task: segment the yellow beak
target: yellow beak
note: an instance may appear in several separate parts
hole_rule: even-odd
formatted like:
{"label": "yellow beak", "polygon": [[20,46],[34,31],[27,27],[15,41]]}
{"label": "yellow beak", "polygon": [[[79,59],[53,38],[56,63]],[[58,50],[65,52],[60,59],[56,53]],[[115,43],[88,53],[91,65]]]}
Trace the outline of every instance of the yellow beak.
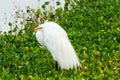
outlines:
{"label": "yellow beak", "polygon": [[35,31],[38,30],[43,28],[41,27],[36,27],[31,29],[29,30],[31,31]]}

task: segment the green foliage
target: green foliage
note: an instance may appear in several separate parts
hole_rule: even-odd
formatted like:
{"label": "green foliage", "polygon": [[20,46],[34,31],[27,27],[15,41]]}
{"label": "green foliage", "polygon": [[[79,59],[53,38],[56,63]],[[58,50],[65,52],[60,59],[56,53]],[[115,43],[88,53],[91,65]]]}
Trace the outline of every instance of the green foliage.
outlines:
{"label": "green foliage", "polygon": [[[120,4],[119,6],[120,1],[118,0],[86,0],[76,0],[73,2],[68,1],[70,0],[66,0],[64,11],[60,8],[57,9],[55,13],[48,12],[44,11],[44,16],[40,9],[36,10],[30,9],[27,10],[27,13],[33,12],[35,18],[31,19],[25,25],[25,29],[20,31],[18,34],[14,35],[10,34],[16,31],[16,26],[13,31],[9,32],[8,34],[0,35],[0,64],[1,62],[0,69],[0,79],[10,80],[42,80],[46,79],[51,80],[57,79],[64,80],[79,80],[77,79],[84,80],[116,80],[120,79],[120,73],[118,69],[120,68]],[[35,33],[30,33],[29,29],[37,25],[38,25],[36,19],[38,18],[42,18],[41,23],[46,19],[53,21],[55,21],[61,25],[66,31],[76,51],[76,52],[80,59],[83,67],[82,71],[70,70],[66,71],[64,70],[56,71],[55,68],[55,62],[49,52],[38,44],[35,37]],[[43,6],[47,6],[49,3],[46,2]],[[72,5],[71,9],[69,9],[68,5]],[[10,26],[14,25],[11,23],[9,23],[9,27]],[[47,13],[49,13],[49,16],[46,16]],[[21,22],[22,24],[25,22]]]}

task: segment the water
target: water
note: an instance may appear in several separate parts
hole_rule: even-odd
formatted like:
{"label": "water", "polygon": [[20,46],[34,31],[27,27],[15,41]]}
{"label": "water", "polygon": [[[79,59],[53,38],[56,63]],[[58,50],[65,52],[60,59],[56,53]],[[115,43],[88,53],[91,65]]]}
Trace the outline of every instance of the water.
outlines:
{"label": "water", "polygon": [[8,32],[10,29],[9,25],[8,27],[8,22],[13,22],[14,19],[13,18],[16,8],[18,10],[25,10],[27,6],[28,6],[34,9],[41,8],[41,5],[45,3],[44,2],[48,1],[51,3],[48,5],[51,5],[55,8],[59,8],[55,5],[56,1],[60,1],[62,5],[58,7],[64,7],[64,2],[65,4],[64,0],[43,0],[45,1],[41,0],[0,0],[0,31],[1,31],[5,32],[3,31]]}

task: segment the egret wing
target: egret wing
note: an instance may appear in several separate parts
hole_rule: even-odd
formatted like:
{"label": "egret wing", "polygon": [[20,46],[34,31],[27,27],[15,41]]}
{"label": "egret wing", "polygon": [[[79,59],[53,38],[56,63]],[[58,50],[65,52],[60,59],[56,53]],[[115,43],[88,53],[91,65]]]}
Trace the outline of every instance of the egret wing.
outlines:
{"label": "egret wing", "polygon": [[56,28],[55,28],[52,30],[46,31],[48,32],[44,31],[44,43],[47,48],[51,53],[54,59],[57,61],[61,68],[66,69],[75,68],[80,65],[79,59],[78,59],[77,55],[76,55],[74,50],[68,38],[66,33],[62,28],[58,27]]}

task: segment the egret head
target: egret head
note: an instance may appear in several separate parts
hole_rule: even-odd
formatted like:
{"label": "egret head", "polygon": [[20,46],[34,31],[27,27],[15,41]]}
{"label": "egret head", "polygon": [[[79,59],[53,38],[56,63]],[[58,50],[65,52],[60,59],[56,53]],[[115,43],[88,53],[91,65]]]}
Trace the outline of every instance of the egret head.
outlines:
{"label": "egret head", "polygon": [[31,31],[38,31],[43,29],[45,27],[50,25],[46,24],[48,23],[48,20],[46,20],[45,23],[41,24],[37,27],[31,29]]}

